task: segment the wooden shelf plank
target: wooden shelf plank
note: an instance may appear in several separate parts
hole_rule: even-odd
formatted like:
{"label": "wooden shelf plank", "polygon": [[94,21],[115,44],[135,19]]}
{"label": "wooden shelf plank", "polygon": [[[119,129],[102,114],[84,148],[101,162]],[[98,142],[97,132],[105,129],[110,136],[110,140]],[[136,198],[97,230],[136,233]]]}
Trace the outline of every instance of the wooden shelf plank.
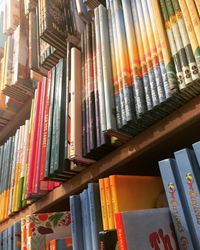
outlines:
{"label": "wooden shelf plank", "polygon": [[146,130],[134,138],[130,140],[130,141],[107,156],[94,164],[65,183],[61,186],[55,189],[39,200],[4,222],[0,224],[0,232],[11,225],[16,221],[29,214],[45,211],[46,210],[68,196],[76,193],[80,191],[86,186],[88,182],[94,181],[113,170],[116,168],[118,168],[144,154],[151,148],[154,147],[158,149],[159,145],[163,143],[168,137],[176,134],[176,132],[186,128],[200,121],[200,97],[196,97],[196,98],[192,100],[179,109]]}

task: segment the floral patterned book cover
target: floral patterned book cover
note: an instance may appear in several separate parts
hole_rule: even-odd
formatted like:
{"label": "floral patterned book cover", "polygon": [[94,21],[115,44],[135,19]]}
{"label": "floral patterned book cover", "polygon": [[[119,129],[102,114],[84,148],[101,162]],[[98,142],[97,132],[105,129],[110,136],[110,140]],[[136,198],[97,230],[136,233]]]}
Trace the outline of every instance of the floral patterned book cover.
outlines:
{"label": "floral patterned book cover", "polygon": [[23,244],[24,248],[21,249],[24,250],[45,249],[45,243],[55,239],[65,238],[69,236],[71,236],[71,217],[70,212],[52,212],[50,213],[46,213],[34,214],[26,216],[26,223],[22,224],[22,226],[26,227],[26,237],[23,238],[27,240],[26,244]]}

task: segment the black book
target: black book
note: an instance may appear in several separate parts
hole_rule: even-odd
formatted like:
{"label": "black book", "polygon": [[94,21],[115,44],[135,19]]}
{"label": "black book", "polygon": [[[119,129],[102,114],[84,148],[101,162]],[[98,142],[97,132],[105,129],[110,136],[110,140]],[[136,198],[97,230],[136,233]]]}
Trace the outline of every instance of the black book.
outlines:
{"label": "black book", "polygon": [[107,231],[103,231],[99,232],[100,248],[98,249],[103,250],[115,250],[117,245],[117,234],[116,230],[105,230]]}

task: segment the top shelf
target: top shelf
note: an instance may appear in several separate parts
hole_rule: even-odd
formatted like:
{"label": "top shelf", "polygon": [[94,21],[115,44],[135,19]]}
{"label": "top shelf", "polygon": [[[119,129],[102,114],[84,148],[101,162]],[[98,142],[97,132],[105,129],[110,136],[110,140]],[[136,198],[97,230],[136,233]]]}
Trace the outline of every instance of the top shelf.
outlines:
{"label": "top shelf", "polygon": [[[125,144],[94,164],[78,174],[74,177],[59,187],[55,189],[42,198],[0,224],[0,231],[2,231],[23,217],[29,214],[46,211],[60,202],[67,197],[80,191],[90,182],[95,181],[99,178],[108,175],[114,171],[123,169],[121,167],[131,162],[131,166],[129,165],[132,169],[132,173],[135,173],[136,162],[142,158],[145,163],[145,170],[150,163],[150,159],[152,159],[154,166],[162,156],[160,152],[160,148],[165,148],[165,151],[168,155],[177,149],[177,142],[180,139],[190,143],[194,142],[192,140],[200,140],[200,132],[197,134],[200,122],[200,95],[186,104],[178,110],[177,110],[135,137]],[[169,144],[176,145],[174,148],[168,147]],[[0,135],[0,140],[2,140],[2,132]],[[190,136],[195,133],[195,136]],[[144,174],[147,174],[144,169]]]}

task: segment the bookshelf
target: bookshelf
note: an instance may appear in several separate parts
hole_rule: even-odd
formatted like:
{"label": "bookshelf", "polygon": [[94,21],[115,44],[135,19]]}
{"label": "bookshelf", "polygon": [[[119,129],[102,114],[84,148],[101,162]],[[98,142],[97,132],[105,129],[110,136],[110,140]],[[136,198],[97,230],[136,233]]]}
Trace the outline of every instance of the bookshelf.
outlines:
{"label": "bookshelf", "polygon": [[[169,147],[170,141],[173,141],[176,148],[172,149],[179,149],[176,147],[184,147],[181,143],[182,139],[184,139],[185,145],[190,145],[192,141],[200,139],[200,137],[196,132],[194,137],[192,133],[198,131],[200,120],[200,97],[198,96],[180,108],[132,139],[128,142],[91,166],[60,186],[56,188],[45,196],[22,210],[0,224],[0,232],[12,225],[15,222],[27,215],[37,212],[42,212],[46,211],[63,200],[69,197],[69,195],[75,194],[80,191],[90,182],[94,181],[115,171],[120,171],[126,164],[131,163],[132,172],[138,171],[135,168],[137,160],[142,157],[144,162],[146,162],[146,166],[152,164],[156,165],[158,163],[153,159],[160,159],[160,155],[159,148],[165,148],[162,152],[169,155],[173,150]],[[4,131],[6,131],[5,136],[7,136],[14,128],[18,124],[19,120],[23,118],[28,111],[28,105],[25,105],[23,110],[18,114],[12,122],[12,127],[10,123]],[[3,130],[0,134],[1,143],[5,139],[4,135]],[[176,143],[180,138],[180,146]],[[153,157],[148,153],[153,151]],[[145,174],[147,173],[143,171],[141,164],[141,171]],[[189,131],[191,131],[190,136],[187,136]]]}

